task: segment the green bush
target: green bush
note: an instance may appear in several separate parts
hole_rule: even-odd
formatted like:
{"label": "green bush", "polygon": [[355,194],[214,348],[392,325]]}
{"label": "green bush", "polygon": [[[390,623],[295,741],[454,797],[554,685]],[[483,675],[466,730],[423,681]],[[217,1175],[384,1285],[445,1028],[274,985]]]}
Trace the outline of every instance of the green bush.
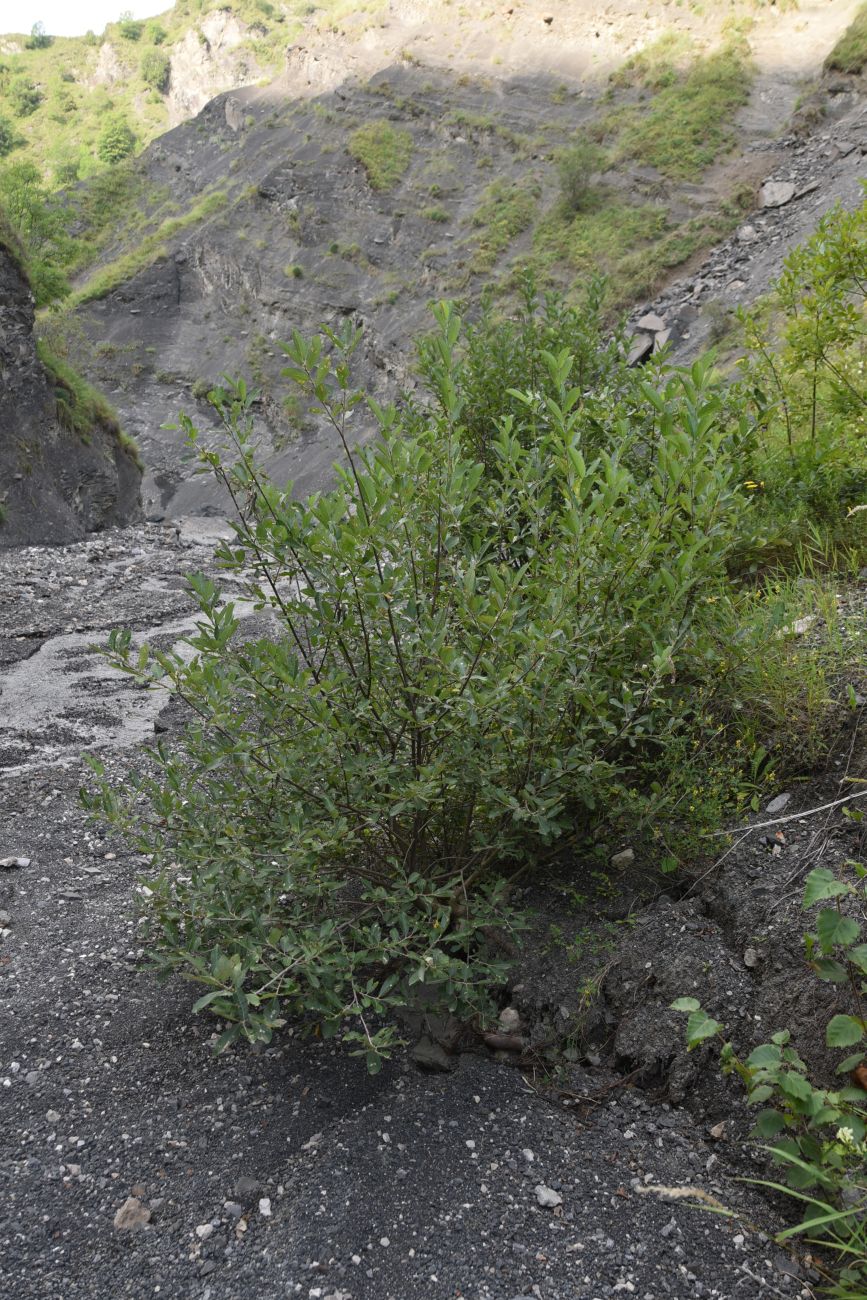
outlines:
{"label": "green bush", "polygon": [[107,124],[99,138],[97,146],[97,152],[100,159],[106,163],[113,164],[121,161],[133,153],[135,146],[135,136],[130,126],[124,120],[116,119]]}
{"label": "green bush", "polygon": [[168,34],[166,30],[159,22],[154,20],[146,24],[144,31],[144,36],[146,41],[155,46],[161,45],[167,38]]}
{"label": "green bush", "polygon": [[134,19],[130,10],[125,12],[121,14],[118,25],[120,34],[123,38],[132,42],[136,42],[140,39],[145,27],[144,22]]}
{"label": "green bush", "polygon": [[17,117],[26,117],[35,112],[42,100],[42,95],[38,87],[26,77],[18,77],[11,82],[6,92],[7,101]]}
{"label": "green bush", "polygon": [[600,170],[603,163],[603,156],[598,147],[589,142],[581,141],[562,152],[557,159],[557,168],[562,202],[567,215],[572,215],[582,210],[586,203],[590,192],[590,182],[594,173]]}
{"label": "green bush", "polygon": [[205,449],[187,416],[180,421],[203,466],[214,471],[238,508],[235,539],[221,550],[222,563],[280,627],[273,639],[241,640],[233,607],[201,574],[190,581],[202,614],[191,661],[169,650],[133,651],[126,632],[111,638],[113,662],[146,682],[159,681],[188,703],[197,721],[173,746],[159,745],[123,793],[105,782],[89,801],[97,813],[128,829],[158,868],[145,905],[157,968],[185,973],[205,988],[198,1004],[232,1023],[221,1039],[265,1039],[290,1014],[354,1041],[374,1069],[397,1037],[382,1013],[415,1001],[477,1022],[491,1014],[490,989],[503,975],[504,881],[548,861],[620,805],[636,747],[663,749],[674,727],[670,682],[693,657],[691,617],[719,588],[743,508],[731,452],[732,427],[706,366],[661,377],[658,388],[621,368],[611,385],[642,412],[634,429],[623,422],[620,400],[588,400],[571,349],[537,346],[537,387],[519,372],[505,410],[493,413],[480,459],[478,433],[469,428],[460,319],[444,304],[422,360],[432,402],[369,407],[379,434],[364,450],[351,451],[343,430],[364,399],[350,387],[354,331],[286,345],[287,373],[315,401],[334,431],[344,461],[336,489],[301,501],[269,482],[254,457],[251,394],[241,381],[212,396],[227,437],[227,454]]}
{"label": "green bush", "polygon": [[413,142],[410,133],[394,126],[384,118],[364,123],[350,137],[347,151],[363,165],[372,189],[379,191],[391,190],[401,178],[409,164],[412,154]]}
{"label": "green bush", "polygon": [[0,116],[0,158],[4,158],[15,148],[22,142],[17,134],[11,122],[6,117]]}
{"label": "green bush", "polygon": [[764,520],[771,545],[777,536],[791,542],[818,525],[836,542],[867,555],[867,513],[855,509],[867,503],[867,336],[863,317],[867,304],[867,204],[850,212],[838,207],[823,216],[812,238],[789,254],[771,296],[761,309],[739,313],[747,349],[740,367],[745,401],[752,407],[756,437],[745,464],[746,477],[757,497],[759,521]]}
{"label": "green bush", "polygon": [[161,94],[166,91],[170,74],[171,64],[169,56],[161,50],[152,49],[145,52],[141,61],[140,70],[143,81],[152,89]]}

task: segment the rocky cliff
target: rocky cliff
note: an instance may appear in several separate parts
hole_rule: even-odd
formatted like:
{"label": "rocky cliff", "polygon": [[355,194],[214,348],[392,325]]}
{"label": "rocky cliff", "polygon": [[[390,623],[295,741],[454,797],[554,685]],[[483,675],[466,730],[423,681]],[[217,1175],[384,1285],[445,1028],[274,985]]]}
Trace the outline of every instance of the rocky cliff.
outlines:
{"label": "rocky cliff", "polygon": [[108,409],[62,366],[52,374],[40,360],[34,336],[34,305],[26,275],[12,248],[0,233],[0,546],[28,544],[58,544],[81,538],[88,532],[133,520],[139,513],[140,470],[134,448],[124,440]]}

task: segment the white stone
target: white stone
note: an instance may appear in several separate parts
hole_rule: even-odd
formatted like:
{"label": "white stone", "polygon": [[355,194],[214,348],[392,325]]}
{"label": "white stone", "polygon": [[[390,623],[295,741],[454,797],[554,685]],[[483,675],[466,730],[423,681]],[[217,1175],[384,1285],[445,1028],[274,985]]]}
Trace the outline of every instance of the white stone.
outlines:
{"label": "white stone", "polygon": [[794,183],[786,181],[767,181],[762,187],[760,195],[760,207],[765,208],[776,208],[784,205],[791,201],[795,194],[796,190]]}

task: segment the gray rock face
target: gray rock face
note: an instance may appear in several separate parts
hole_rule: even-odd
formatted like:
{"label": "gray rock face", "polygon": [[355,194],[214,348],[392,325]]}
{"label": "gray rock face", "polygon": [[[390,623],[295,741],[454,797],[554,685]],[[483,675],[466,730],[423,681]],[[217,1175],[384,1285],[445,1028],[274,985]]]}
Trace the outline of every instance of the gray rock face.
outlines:
{"label": "gray rock face", "polygon": [[37,356],[33,333],[34,309],[29,285],[13,257],[0,243],[0,508],[0,546],[67,543],[113,524],[126,522],[138,517],[140,472],[135,461],[111,430],[97,425],[85,441],[74,431],[63,428],[58,421],[56,399],[46,373]]}

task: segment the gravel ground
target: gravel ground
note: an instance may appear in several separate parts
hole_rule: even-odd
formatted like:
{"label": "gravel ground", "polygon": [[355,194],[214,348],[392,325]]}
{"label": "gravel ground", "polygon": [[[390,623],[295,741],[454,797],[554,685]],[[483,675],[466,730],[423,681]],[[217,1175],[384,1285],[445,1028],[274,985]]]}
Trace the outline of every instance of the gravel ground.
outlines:
{"label": "gravel ground", "polygon": [[[403,1057],[371,1080],[360,1062],[334,1047],[287,1032],[266,1052],[235,1048],[217,1059],[211,1054],[214,1021],[189,1016],[196,990],[181,980],[159,985],[143,972],[131,903],[144,862],[88,825],[77,798],[83,748],[96,749],[117,772],[126,769],[165,701],[118,679],[87,646],[119,623],[174,638],[191,614],[179,574],[207,561],[206,538],[154,528],[105,535],[67,548],[0,555],[0,766],[5,772],[0,819],[0,856],[24,863],[0,867],[0,1180],[0,1278],[18,1300],[170,1296],[222,1300],[300,1296],[314,1300],[514,1300],[590,1300],[624,1293],[648,1300],[812,1295],[810,1278],[760,1231],[774,1227],[767,1204],[734,1177],[745,1170],[733,1142],[709,1134],[720,1113],[738,1106],[707,1070],[679,1075],[681,1106],[661,1086],[659,1055],[676,1057],[682,1029],[665,1009],[670,991],[711,957],[732,974],[713,986],[748,1011],[760,984],[737,961],[737,921],[695,900],[660,900],[641,917],[606,992],[617,1018],[608,1051],[575,1067],[572,1091],[595,1100],[572,1108],[538,1091],[530,1076],[489,1056],[463,1055],[451,1074],[425,1075]],[[665,1187],[699,1187],[742,1214],[742,1222],[704,1213],[657,1192]],[[643,975],[648,962],[667,968],[664,980]]]}

